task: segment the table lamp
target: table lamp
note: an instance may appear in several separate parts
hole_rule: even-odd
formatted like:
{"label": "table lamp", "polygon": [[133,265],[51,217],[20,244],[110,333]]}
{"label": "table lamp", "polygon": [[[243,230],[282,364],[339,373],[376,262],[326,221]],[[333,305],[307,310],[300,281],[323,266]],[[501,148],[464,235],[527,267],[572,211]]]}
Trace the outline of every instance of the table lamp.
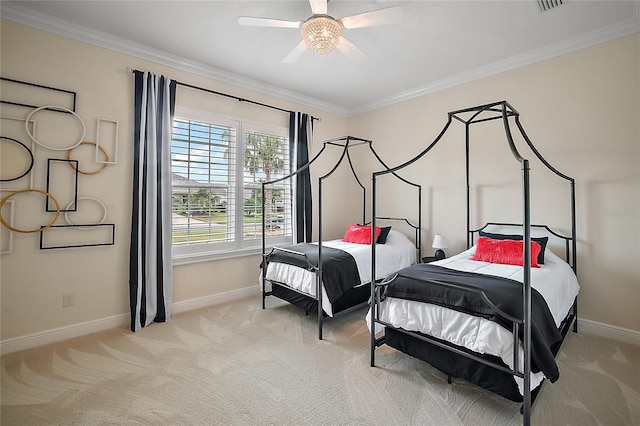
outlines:
{"label": "table lamp", "polygon": [[439,234],[436,234],[433,241],[432,246],[432,247],[436,249],[435,255],[435,259],[438,260],[444,259],[446,257],[445,252],[441,249],[447,248],[447,244],[443,236]]}

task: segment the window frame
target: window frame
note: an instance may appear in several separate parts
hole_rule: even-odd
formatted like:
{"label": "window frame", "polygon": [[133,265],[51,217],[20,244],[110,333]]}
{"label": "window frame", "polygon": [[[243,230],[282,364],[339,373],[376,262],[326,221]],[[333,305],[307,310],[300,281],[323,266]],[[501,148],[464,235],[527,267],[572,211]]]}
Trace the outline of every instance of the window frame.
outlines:
{"label": "window frame", "polygon": [[[234,194],[233,211],[234,240],[228,242],[174,245],[172,240],[172,256],[174,264],[181,264],[261,254],[262,246],[262,237],[245,240],[243,231],[244,223],[244,191],[249,186],[244,178],[245,170],[244,162],[245,144],[245,131],[250,131],[282,137],[285,142],[285,155],[289,157],[289,131],[288,127],[269,124],[183,106],[176,105],[174,118],[192,121],[197,121],[211,125],[220,125],[234,128],[236,132],[235,148],[233,170],[233,187],[230,187]],[[266,237],[266,247],[269,248],[277,245],[292,244],[294,239],[294,225],[295,199],[291,194],[289,206],[290,211],[288,215],[290,222],[289,235]],[[292,159],[288,158],[281,176],[286,176],[290,174],[290,166]],[[169,208],[173,214],[173,208],[171,204]],[[293,185],[292,179],[289,185]]]}

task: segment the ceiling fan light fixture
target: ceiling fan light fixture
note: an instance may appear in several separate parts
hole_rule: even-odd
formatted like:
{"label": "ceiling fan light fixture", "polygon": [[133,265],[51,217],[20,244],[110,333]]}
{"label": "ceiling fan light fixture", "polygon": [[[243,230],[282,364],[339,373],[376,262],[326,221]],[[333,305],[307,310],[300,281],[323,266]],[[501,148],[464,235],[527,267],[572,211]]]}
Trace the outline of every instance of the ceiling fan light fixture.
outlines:
{"label": "ceiling fan light fixture", "polygon": [[308,49],[315,53],[322,54],[328,53],[335,48],[342,34],[342,24],[331,16],[325,15],[314,15],[301,24],[300,29],[303,39]]}

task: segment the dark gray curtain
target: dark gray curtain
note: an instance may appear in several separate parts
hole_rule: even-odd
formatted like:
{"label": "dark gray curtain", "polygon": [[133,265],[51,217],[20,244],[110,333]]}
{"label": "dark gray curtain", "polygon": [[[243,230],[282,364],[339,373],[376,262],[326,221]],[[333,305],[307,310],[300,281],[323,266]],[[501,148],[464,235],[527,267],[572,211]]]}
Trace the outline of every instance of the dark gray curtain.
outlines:
{"label": "dark gray curtain", "polygon": [[[310,172],[308,168],[296,175],[294,194],[296,214],[296,236],[297,242],[312,242],[312,200]],[[297,170],[309,162],[309,145],[312,139],[313,127],[313,119],[307,114],[293,111],[290,115],[290,155],[292,171]]]}
{"label": "dark gray curtain", "polygon": [[129,279],[131,318],[131,331],[137,331],[153,322],[167,322],[170,318],[170,308],[172,296],[171,217],[171,185],[170,148],[173,118],[175,107],[176,82],[165,77],[146,72],[135,71],[134,126],[134,152],[133,189]]}

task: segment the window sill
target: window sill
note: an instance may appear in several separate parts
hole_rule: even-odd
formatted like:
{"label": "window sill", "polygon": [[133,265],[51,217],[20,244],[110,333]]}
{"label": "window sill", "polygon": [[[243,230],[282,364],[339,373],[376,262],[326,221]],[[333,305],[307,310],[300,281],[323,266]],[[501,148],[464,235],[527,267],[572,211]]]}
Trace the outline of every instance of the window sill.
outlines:
{"label": "window sill", "polygon": [[261,255],[261,248],[252,248],[223,252],[205,252],[194,254],[190,254],[174,255],[172,260],[174,266],[184,265],[188,264],[212,261],[234,258]]}

